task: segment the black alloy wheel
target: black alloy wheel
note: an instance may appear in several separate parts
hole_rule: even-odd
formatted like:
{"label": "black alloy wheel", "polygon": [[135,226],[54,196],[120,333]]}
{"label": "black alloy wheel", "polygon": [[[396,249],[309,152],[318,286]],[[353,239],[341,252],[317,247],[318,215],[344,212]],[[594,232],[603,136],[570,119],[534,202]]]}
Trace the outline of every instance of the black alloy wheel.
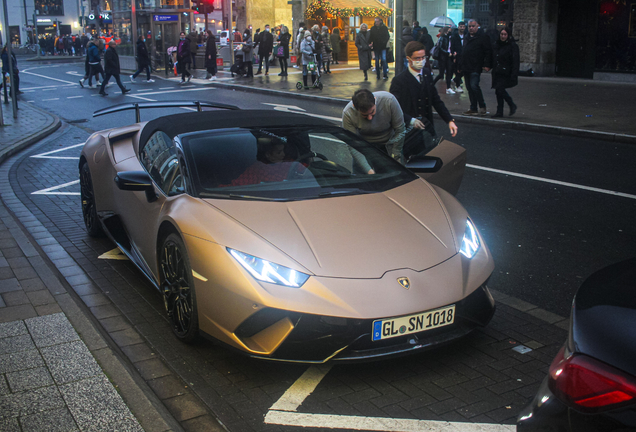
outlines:
{"label": "black alloy wheel", "polygon": [[80,169],[81,204],[84,222],[89,236],[94,237],[101,237],[104,233],[100,221],[98,220],[95,203],[95,199],[90,171],[87,163],[84,163]]}
{"label": "black alloy wheel", "polygon": [[198,333],[198,317],[192,272],[183,241],[177,234],[173,233],[165,239],[161,248],[160,262],[161,274],[161,286],[164,297],[164,304],[174,332],[179,339],[187,343],[193,342]]}

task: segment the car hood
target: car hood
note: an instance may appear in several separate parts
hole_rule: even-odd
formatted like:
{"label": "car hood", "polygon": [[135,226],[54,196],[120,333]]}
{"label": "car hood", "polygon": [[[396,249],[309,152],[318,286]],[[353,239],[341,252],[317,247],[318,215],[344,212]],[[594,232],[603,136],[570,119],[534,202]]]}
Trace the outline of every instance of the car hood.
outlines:
{"label": "car hood", "polygon": [[[362,278],[380,278],[387,271],[406,268],[419,271],[435,266],[456,254],[458,249],[450,218],[438,195],[429,184],[421,180],[415,180],[403,186],[381,193],[285,202],[238,201],[232,200],[205,200],[279,249],[315,275],[329,277]],[[241,251],[250,254],[249,250]]]}

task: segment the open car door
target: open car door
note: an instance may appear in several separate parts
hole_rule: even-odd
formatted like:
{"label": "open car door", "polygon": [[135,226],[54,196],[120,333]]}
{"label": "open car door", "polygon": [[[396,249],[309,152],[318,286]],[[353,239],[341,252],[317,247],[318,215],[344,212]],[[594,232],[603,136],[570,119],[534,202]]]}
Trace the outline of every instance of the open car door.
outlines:
{"label": "open car door", "polygon": [[466,150],[462,147],[448,140],[442,139],[439,144],[423,156],[416,156],[412,158],[407,162],[406,167],[427,181],[441,188],[454,195],[458,192],[463,176],[465,170],[466,160]]}

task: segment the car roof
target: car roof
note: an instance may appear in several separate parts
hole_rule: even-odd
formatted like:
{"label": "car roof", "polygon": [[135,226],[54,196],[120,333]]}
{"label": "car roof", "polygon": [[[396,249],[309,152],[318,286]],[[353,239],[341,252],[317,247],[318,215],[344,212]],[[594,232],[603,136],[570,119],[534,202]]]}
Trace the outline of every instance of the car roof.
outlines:
{"label": "car roof", "polygon": [[267,110],[216,110],[208,111],[178,114],[163,116],[148,122],[144,127],[140,137],[140,147],[144,145],[151,136],[158,131],[162,131],[172,138],[180,134],[205,130],[245,127],[274,127],[297,126],[316,126],[335,127],[334,123],[306,115]]}

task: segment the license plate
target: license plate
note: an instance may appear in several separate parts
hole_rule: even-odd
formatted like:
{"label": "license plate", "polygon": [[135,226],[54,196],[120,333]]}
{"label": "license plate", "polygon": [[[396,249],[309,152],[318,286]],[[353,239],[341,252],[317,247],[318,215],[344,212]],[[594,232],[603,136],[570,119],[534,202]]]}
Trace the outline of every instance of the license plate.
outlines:
{"label": "license plate", "polygon": [[373,321],[372,341],[374,341],[386,339],[433,329],[449,325],[454,322],[455,314],[455,305],[449,306],[408,316]]}

